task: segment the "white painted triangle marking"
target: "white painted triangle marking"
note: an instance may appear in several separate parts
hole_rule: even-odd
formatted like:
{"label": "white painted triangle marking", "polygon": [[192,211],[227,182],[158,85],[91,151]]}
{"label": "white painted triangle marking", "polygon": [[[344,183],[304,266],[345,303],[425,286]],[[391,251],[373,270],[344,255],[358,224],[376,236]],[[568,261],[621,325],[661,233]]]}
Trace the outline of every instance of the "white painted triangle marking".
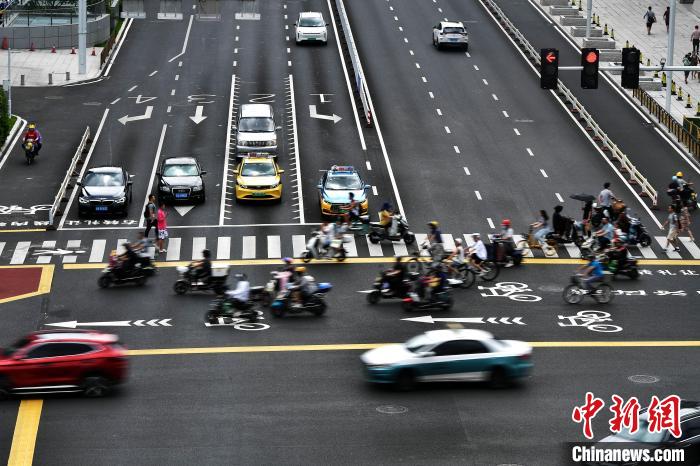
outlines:
{"label": "white painted triangle marking", "polygon": [[184,216],[195,207],[192,205],[188,205],[190,206],[174,206],[175,210],[182,216]]}

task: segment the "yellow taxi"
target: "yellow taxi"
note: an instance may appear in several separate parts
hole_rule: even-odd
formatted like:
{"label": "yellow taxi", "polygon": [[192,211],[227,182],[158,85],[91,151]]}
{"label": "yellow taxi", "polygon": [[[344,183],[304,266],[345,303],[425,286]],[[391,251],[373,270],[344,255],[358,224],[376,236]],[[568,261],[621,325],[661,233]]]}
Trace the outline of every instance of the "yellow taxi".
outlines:
{"label": "yellow taxi", "polygon": [[282,191],[281,174],[285,171],[280,169],[273,156],[260,154],[242,157],[240,163],[234,173],[236,176],[235,193],[237,201],[244,200],[281,200]]}

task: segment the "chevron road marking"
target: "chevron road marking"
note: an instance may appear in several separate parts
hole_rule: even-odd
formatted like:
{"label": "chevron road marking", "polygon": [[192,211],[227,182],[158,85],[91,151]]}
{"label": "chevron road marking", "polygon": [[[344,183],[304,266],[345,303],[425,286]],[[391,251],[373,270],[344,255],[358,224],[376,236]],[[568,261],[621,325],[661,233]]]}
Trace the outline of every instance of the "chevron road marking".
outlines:
{"label": "chevron road marking", "polygon": [[423,323],[452,322],[482,324],[486,323],[497,324],[505,324],[510,325],[514,324],[523,325],[527,325],[522,321],[522,317],[517,317],[513,318],[509,317],[462,317],[440,318],[434,318],[431,316],[419,316],[421,317],[404,318],[400,320]]}
{"label": "chevron road marking", "polygon": [[[128,327],[132,326],[132,321],[128,320],[124,321],[88,322],[68,321],[64,322],[44,324],[48,326],[66,328],[75,328],[79,326],[88,327],[103,327],[107,326],[120,327]],[[133,325],[138,327],[151,326],[151,327],[164,326],[170,327],[173,326],[169,323],[172,319],[152,319],[147,321],[143,320],[139,320],[133,321]]]}

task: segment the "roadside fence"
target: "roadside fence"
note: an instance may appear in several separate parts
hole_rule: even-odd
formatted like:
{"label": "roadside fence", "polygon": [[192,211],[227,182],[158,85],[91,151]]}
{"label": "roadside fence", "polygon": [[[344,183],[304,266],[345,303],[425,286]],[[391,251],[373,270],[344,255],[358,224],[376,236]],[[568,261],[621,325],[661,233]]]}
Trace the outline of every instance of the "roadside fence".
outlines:
{"label": "roadside fence", "polygon": [[63,210],[64,204],[68,202],[68,191],[75,188],[74,187],[80,172],[77,168],[82,165],[90,149],[92,143],[90,127],[88,126],[83,135],[69,167],[57,193],[49,213],[49,224],[47,229],[55,229],[55,220],[64,214]]}

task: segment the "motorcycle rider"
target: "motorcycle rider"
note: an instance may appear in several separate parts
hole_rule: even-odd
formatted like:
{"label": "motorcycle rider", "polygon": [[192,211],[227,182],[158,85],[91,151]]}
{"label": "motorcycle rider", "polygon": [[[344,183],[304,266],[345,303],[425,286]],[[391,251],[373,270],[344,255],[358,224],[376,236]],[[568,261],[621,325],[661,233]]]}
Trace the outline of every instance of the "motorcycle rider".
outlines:
{"label": "motorcycle rider", "polygon": [[501,223],[501,228],[500,232],[497,236],[498,242],[503,246],[505,255],[507,258],[507,262],[505,265],[506,268],[514,267],[514,263],[512,257],[514,250],[514,242],[513,238],[514,232],[513,228],[511,226],[511,221],[508,219],[503,219]]}
{"label": "motorcycle rider", "polygon": [[578,267],[575,272],[582,277],[582,281],[585,289],[589,291],[592,289],[592,283],[603,281],[604,274],[603,267],[594,254],[591,254],[586,257],[587,263]]}
{"label": "motorcycle rider", "polygon": [[23,144],[26,144],[30,139],[33,143],[33,150],[35,155],[38,155],[40,150],[42,146],[42,138],[41,134],[36,127],[36,123],[32,122],[33,123],[29,123],[28,128],[24,135]]}
{"label": "motorcycle rider", "polygon": [[429,245],[428,250],[431,255],[433,263],[435,264],[439,263],[442,259],[444,255],[444,247],[441,232],[438,228],[440,224],[436,221],[432,221],[428,223],[429,229],[427,240]]}
{"label": "motorcycle rider", "polygon": [[628,253],[626,246],[623,241],[619,238],[615,238],[612,243],[612,247],[606,250],[606,254],[609,260],[609,263],[613,265],[612,269],[614,270],[622,268],[625,264],[627,259]]}
{"label": "motorcycle rider", "polygon": [[146,267],[150,265],[151,258],[147,250],[154,245],[149,238],[145,237],[144,232],[140,231],[137,234],[137,240],[131,244],[131,247],[138,257],[139,261],[142,267]]}
{"label": "motorcycle rider", "polygon": [[570,239],[573,220],[569,217],[562,215],[563,206],[558,205],[554,207],[554,212],[552,216],[552,224],[555,234],[566,240]]}
{"label": "motorcycle rider", "polygon": [[237,281],[236,288],[225,292],[227,297],[237,309],[242,309],[250,301],[250,283],[248,280],[246,275],[242,273],[237,273],[235,277]]}
{"label": "motorcycle rider", "polygon": [[289,288],[292,292],[292,297],[293,305],[298,307],[305,303],[313,291],[311,282],[306,274],[306,267],[302,266],[295,267],[295,272],[293,277],[293,281],[289,286]]}
{"label": "motorcycle rider", "polygon": [[346,212],[343,216],[346,223],[352,224],[358,221],[360,217],[360,203],[356,200],[353,192],[349,192],[349,200],[348,204],[344,206]]}
{"label": "motorcycle rider", "polygon": [[423,288],[423,292],[426,301],[431,302],[435,301],[438,294],[446,290],[447,277],[442,264],[434,264],[420,282]]}
{"label": "motorcycle rider", "polygon": [[382,273],[382,279],[383,283],[387,283],[389,290],[396,295],[402,294],[401,288],[406,274],[406,269],[404,264],[402,261],[402,256],[395,256],[395,261],[391,268]]}
{"label": "motorcycle rider", "polygon": [[392,225],[393,219],[393,210],[391,206],[388,202],[384,202],[381,209],[379,213],[379,223],[384,229],[387,236],[389,235],[390,229]]}
{"label": "motorcycle rider", "polygon": [[189,266],[189,273],[190,277],[194,280],[200,280],[205,281],[209,279],[211,275],[211,251],[208,249],[204,249],[202,252],[202,259],[197,261],[192,262]]}
{"label": "motorcycle rider", "polygon": [[479,234],[473,234],[472,237],[474,243],[469,249],[470,265],[478,270],[480,275],[484,274],[486,271],[482,268],[481,263],[488,258],[486,247],[481,239]]}

